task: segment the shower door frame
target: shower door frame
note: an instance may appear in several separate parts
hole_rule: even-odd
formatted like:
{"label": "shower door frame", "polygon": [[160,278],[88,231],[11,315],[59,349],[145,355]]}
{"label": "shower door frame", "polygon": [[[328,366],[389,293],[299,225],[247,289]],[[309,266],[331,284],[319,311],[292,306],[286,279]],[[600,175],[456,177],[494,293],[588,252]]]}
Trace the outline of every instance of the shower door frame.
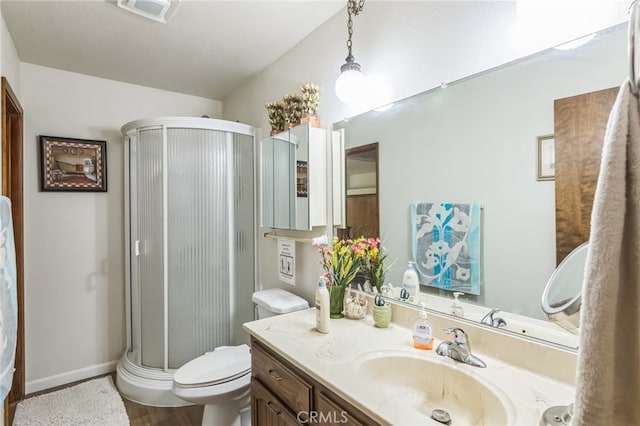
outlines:
{"label": "shower door frame", "polygon": [[[183,128],[209,130],[227,133],[226,138],[233,138],[233,134],[253,137],[253,198],[254,210],[258,207],[257,156],[257,142],[259,138],[259,129],[244,124],[214,119],[182,117],[160,117],[149,119],[139,120],[129,123],[122,127],[122,132],[125,137],[124,152],[125,170],[124,177],[125,197],[124,201],[125,209],[125,288],[126,330],[127,346],[125,350],[124,358],[133,350],[133,322],[132,289],[133,276],[132,257],[138,248],[135,242],[131,240],[131,220],[132,214],[131,210],[136,204],[131,201],[135,195],[135,189],[131,189],[131,140],[135,139],[136,147],[140,130],[162,129],[163,149],[163,165],[162,169],[163,195],[163,259],[163,286],[164,296],[163,317],[164,321],[163,328],[164,337],[163,346],[164,350],[162,372],[167,373],[174,371],[168,367],[169,360],[168,317],[168,269],[166,240],[168,231],[166,214],[167,206],[167,130],[173,128]],[[255,243],[253,249],[254,263],[253,286],[255,292],[258,281],[259,260],[258,253],[259,217],[255,213],[253,223],[254,234],[253,239]],[[158,370],[154,367],[147,367],[142,364],[141,349],[136,356],[135,363],[143,369]],[[141,336],[138,336],[138,341],[141,346]],[[140,329],[136,329],[135,333],[140,333]]]}

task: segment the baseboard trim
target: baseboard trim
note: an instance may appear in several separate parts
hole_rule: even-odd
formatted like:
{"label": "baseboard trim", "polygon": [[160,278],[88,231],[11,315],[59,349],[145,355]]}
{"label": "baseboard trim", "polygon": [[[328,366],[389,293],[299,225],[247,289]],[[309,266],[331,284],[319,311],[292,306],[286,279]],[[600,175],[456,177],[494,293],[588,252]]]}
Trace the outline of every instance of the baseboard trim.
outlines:
{"label": "baseboard trim", "polygon": [[71,371],[26,382],[26,397],[30,394],[74,382],[109,373],[116,370],[117,359],[106,363],[91,366]]}

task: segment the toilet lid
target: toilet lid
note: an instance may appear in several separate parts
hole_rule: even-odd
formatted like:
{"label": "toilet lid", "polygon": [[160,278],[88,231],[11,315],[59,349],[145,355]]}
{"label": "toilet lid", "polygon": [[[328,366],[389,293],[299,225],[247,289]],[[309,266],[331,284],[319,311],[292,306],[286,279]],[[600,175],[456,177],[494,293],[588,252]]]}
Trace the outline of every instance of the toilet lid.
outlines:
{"label": "toilet lid", "polygon": [[213,385],[230,381],[243,376],[250,372],[251,362],[249,346],[245,344],[237,346],[228,346],[215,348],[214,352],[209,352],[185,364],[176,371],[173,379],[176,384],[184,386]]}

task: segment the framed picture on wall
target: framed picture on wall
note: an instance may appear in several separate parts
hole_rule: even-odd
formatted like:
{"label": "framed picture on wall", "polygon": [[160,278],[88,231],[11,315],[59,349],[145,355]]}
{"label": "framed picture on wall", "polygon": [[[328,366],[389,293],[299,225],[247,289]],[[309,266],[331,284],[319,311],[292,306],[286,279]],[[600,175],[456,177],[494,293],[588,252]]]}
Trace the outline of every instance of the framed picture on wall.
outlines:
{"label": "framed picture on wall", "polygon": [[554,135],[537,136],[537,180],[540,181],[555,180],[555,162],[554,139]]}
{"label": "framed picture on wall", "polygon": [[40,151],[40,171],[41,191],[106,192],[107,188],[106,141],[78,139],[40,135],[39,139]]}

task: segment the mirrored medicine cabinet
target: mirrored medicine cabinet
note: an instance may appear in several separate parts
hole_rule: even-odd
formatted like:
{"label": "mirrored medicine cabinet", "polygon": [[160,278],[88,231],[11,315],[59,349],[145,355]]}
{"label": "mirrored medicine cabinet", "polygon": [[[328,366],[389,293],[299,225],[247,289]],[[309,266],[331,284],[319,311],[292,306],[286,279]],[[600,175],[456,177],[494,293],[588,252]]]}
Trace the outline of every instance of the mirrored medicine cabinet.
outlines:
{"label": "mirrored medicine cabinet", "polygon": [[326,225],[326,172],[327,162],[325,129],[311,127],[308,122],[261,140],[260,146],[261,194],[261,226],[275,229],[310,230],[315,226]]}

